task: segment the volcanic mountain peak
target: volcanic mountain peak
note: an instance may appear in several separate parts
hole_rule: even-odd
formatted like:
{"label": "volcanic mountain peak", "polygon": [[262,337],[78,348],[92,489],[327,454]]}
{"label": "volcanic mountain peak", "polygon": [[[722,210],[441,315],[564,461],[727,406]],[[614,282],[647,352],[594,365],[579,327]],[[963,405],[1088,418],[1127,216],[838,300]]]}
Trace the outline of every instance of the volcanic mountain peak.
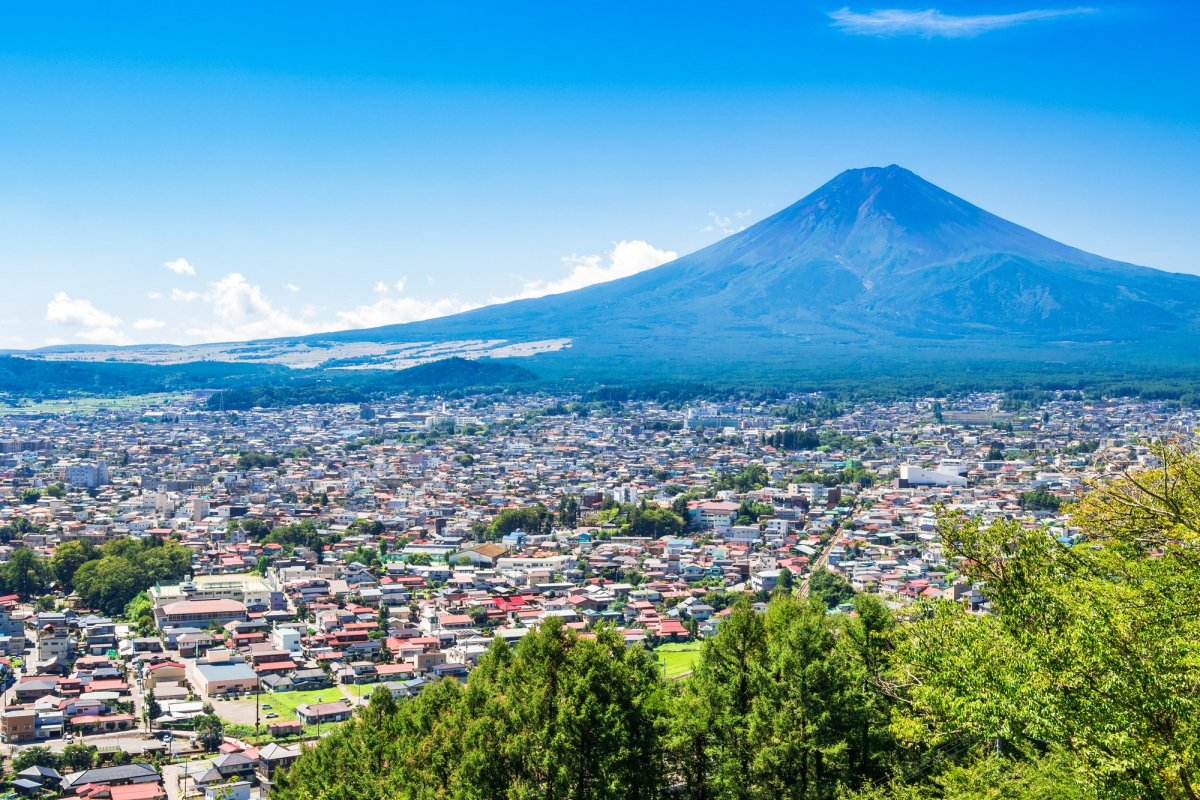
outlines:
{"label": "volcanic mountain peak", "polygon": [[271,345],[305,351],[305,359],[334,343],[359,342],[380,346],[362,366],[415,361],[414,347],[443,353],[525,355],[536,352],[534,371],[544,364],[585,377],[603,368],[619,374],[633,363],[725,370],[734,365],[779,365],[907,359],[992,358],[1076,360],[1085,346],[1093,358],[1117,359],[1116,346],[1131,354],[1194,351],[1200,338],[1200,278],[1115,262],[1060,243],[987,212],[896,165],[845,171],[796,203],[734,235],[667,264],[628,277],[561,294],[489,306],[448,317],[386,327],[321,334]]}
{"label": "volcanic mountain peak", "polygon": [[942,189],[898,165],[847,170],[796,203],[710,249],[719,252],[722,259],[734,255],[742,261],[810,263],[825,260],[847,268],[864,279],[874,280],[891,271],[908,271],[954,259],[1000,253],[1028,258],[1095,263],[1097,259],[994,215]]}

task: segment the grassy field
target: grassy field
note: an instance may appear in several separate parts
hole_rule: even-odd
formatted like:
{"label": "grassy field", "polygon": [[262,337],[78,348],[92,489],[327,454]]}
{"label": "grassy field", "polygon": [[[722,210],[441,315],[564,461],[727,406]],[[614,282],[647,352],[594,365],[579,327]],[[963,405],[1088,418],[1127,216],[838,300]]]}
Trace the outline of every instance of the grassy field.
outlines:
{"label": "grassy field", "polygon": [[663,644],[654,650],[664,669],[667,678],[674,678],[685,674],[691,671],[700,654],[701,642],[696,642]]}
{"label": "grassy field", "polygon": [[[264,709],[263,717],[270,712],[278,714],[278,720],[297,720],[296,707],[305,704],[327,703],[343,699],[344,695],[337,687],[311,691],[299,691],[263,694],[261,698],[261,705],[270,705],[271,709]],[[244,701],[250,703],[254,701]]]}
{"label": "grassy field", "polygon": [[[255,700],[214,701],[215,712],[225,720],[227,734],[258,744],[264,744],[271,741],[293,741],[296,737],[277,739],[268,735],[266,731],[269,724],[297,719],[296,707],[303,704],[329,703],[345,698],[337,687],[312,691],[265,693],[260,696],[260,726],[258,732],[253,729]],[[342,723],[333,723],[320,726],[313,724],[304,726],[301,738],[313,738],[319,733],[326,733]],[[275,713],[276,717],[267,718],[268,713]]]}
{"label": "grassy field", "polygon": [[45,400],[14,406],[0,405],[0,416],[23,414],[68,414],[72,413],[93,414],[103,410],[133,410],[164,405],[191,396],[185,393],[160,393],[152,394],[111,397],[87,397]]}

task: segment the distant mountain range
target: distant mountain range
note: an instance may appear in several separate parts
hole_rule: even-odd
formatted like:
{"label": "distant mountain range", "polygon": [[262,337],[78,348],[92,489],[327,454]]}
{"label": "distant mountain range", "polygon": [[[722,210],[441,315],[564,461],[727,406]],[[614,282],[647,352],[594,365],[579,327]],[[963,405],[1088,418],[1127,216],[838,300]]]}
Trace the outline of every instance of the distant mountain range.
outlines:
{"label": "distant mountain range", "polygon": [[515,357],[541,375],[610,379],[644,370],[690,377],[730,370],[761,374],[825,365],[946,364],[969,361],[1192,365],[1200,356],[1200,278],[1117,262],[1064,245],[980,209],[899,166],[848,170],[790,207],[704,249],[636,275],[558,295],[511,302],[424,322],[243,344],[186,348],[57,349],[40,357],[97,360],[114,358],[155,363],[209,359],[348,369],[403,367],[448,356]]}

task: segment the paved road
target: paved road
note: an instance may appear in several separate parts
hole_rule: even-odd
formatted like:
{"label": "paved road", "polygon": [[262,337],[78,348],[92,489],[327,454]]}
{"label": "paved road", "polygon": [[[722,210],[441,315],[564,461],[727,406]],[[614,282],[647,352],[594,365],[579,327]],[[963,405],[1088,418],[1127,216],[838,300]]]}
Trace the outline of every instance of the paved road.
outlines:
{"label": "paved road", "polygon": [[208,771],[210,765],[207,759],[202,760],[164,765],[161,770],[164,786],[168,800],[181,800],[194,791],[194,777]]}
{"label": "paved road", "polygon": [[816,571],[826,566],[832,549],[841,538],[841,526],[832,533],[828,543],[822,550],[815,561],[812,565],[800,584],[799,593],[800,597],[807,597],[809,593],[809,586],[811,575]]}

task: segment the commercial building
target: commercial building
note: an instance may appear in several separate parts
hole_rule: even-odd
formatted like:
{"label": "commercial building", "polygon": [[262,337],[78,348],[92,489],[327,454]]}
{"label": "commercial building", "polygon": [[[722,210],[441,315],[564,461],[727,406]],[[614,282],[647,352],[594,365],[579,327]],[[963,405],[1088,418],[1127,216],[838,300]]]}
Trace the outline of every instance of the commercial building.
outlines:
{"label": "commercial building", "polygon": [[259,679],[254,670],[241,656],[224,649],[210,650],[206,657],[196,662],[195,668],[199,693],[204,696],[215,697],[237,694],[251,694],[259,689]]}
{"label": "commercial building", "polygon": [[172,602],[154,610],[157,625],[161,629],[172,626],[188,626],[198,628],[206,628],[213,624],[223,625],[232,621],[244,621],[248,619],[247,608],[243,603],[231,600],[187,600]]}

